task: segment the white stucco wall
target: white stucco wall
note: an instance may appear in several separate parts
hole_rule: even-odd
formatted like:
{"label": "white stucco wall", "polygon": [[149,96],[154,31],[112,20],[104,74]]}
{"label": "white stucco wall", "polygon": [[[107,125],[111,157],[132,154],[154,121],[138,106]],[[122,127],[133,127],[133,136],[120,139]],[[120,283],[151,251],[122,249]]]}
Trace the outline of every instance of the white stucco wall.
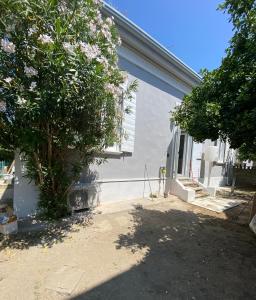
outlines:
{"label": "white stucco wall", "polygon": [[36,212],[38,200],[38,190],[35,185],[31,182],[25,177],[26,171],[25,162],[20,161],[20,157],[17,152],[15,159],[15,167],[14,190],[14,202],[13,200],[15,214],[20,218],[23,218],[35,214]]}
{"label": "white stucco wall", "polygon": [[[137,198],[147,197],[151,192],[158,193],[160,188],[161,194],[163,194],[163,184],[159,180],[159,171],[160,167],[166,167],[167,161],[167,154],[172,138],[170,127],[170,112],[182,99],[185,94],[181,91],[182,83],[176,89],[177,81],[165,74],[161,70],[155,75],[155,66],[150,70],[150,63],[146,62],[137,55],[136,57],[120,57],[120,68],[128,72],[131,80],[137,79],[139,84],[137,93],[136,124],[134,152],[129,155],[111,155],[106,163],[100,166],[92,166],[91,171],[95,173],[98,184],[98,190],[97,201],[118,201]],[[38,195],[37,189],[33,184],[29,184],[27,179],[24,178],[24,167],[17,156],[16,165],[16,170],[14,194],[14,202],[15,210],[19,217],[23,217],[34,213],[37,207]],[[130,62],[132,60],[136,61],[136,64]],[[169,157],[173,154],[169,152]]]}
{"label": "white stucco wall", "polygon": [[[214,145],[214,142],[210,140],[207,140],[203,143],[194,143],[193,146],[192,165],[193,177],[197,180],[198,180],[205,185],[209,184],[208,183],[209,163],[205,161],[204,160],[204,154],[207,147],[210,146]],[[212,166],[211,175],[210,186],[215,187],[221,186],[225,186],[227,183],[227,171],[226,166],[223,162],[223,164],[219,163]]]}
{"label": "white stucco wall", "polygon": [[[107,162],[100,166],[95,166],[91,168],[92,172],[96,173],[97,180],[101,182],[100,187],[100,201],[117,201],[142,197],[147,196],[152,192],[157,194],[159,190],[159,168],[167,166],[167,155],[172,138],[170,126],[170,112],[176,105],[176,103],[182,100],[184,93],[173,87],[177,84],[169,78],[169,84],[153,75],[154,71],[149,72],[141,67],[144,63],[138,56],[135,61],[140,62],[141,66],[131,63],[128,59],[120,58],[120,67],[129,73],[130,80],[138,80],[139,87],[137,92],[136,125],[134,152],[127,156],[119,155],[111,155]],[[161,194],[163,194],[162,182],[161,184]],[[173,154],[169,152],[169,157]],[[148,182],[148,181],[150,181],[150,188]]]}
{"label": "white stucco wall", "polygon": [[[159,171],[160,167],[165,167],[170,168],[170,159],[174,154],[171,145],[173,137],[170,127],[170,112],[178,102],[182,100],[186,88],[181,83],[177,86],[177,81],[170,77],[161,70],[155,71],[155,65],[150,70],[150,63],[129,50],[123,52],[130,55],[126,57],[120,56],[120,67],[129,73],[130,80],[137,79],[139,84],[137,93],[136,114],[136,124],[134,152],[128,155],[109,155],[107,162],[100,166],[91,166],[91,170],[95,175],[97,183],[97,194],[95,197],[95,190],[93,197],[99,202],[107,202],[119,201],[137,198],[148,197],[151,192],[157,194],[164,194],[164,184],[159,179]],[[14,192],[14,205],[16,213],[20,217],[25,217],[36,212],[38,197],[38,191],[34,184],[29,182],[24,176],[25,172],[24,165],[17,156],[16,163],[16,168]],[[203,154],[206,146],[212,142],[207,141],[203,144],[194,144],[192,158],[192,167],[194,176],[204,183],[207,179],[208,171],[208,167],[203,160],[198,160]],[[212,172],[212,185],[220,185],[224,183],[222,166],[215,166]],[[80,181],[88,185],[87,177]],[[191,162],[187,161],[187,169]]]}
{"label": "white stucco wall", "polygon": [[194,141],[193,145],[192,162],[192,177],[197,180],[200,178],[201,168],[201,166],[203,146],[201,143],[195,143]]}
{"label": "white stucco wall", "polygon": [[[130,80],[138,80],[138,88],[136,100],[136,123],[134,152],[129,154],[116,154],[106,155],[108,161],[100,166],[94,165],[89,168],[96,178],[96,189],[91,189],[91,198],[96,199],[97,202],[118,201],[146,197],[151,193],[163,195],[165,187],[163,182],[159,178],[159,171],[160,167],[167,167],[167,176],[171,176],[173,169],[169,164],[173,164],[174,151],[173,142],[173,130],[170,123],[170,113],[177,104],[182,101],[184,94],[190,92],[191,88],[176,77],[159,67],[154,63],[149,61],[131,49],[123,47],[119,50],[120,58],[119,64],[121,69],[128,72]],[[16,169],[14,191],[14,205],[16,213],[20,217],[25,217],[36,212],[38,197],[38,191],[34,184],[29,182],[25,177],[25,167],[17,155],[16,160]],[[203,182],[207,179],[208,171],[208,167],[203,160],[197,160],[203,155],[205,147],[211,142],[208,141],[203,144],[193,144],[192,164],[193,176]],[[215,166],[212,172],[212,183],[219,185],[223,179],[223,168],[219,166]],[[191,139],[189,139],[189,145],[186,157],[186,164],[185,173],[189,175],[191,148]],[[80,183],[88,186],[91,180],[87,177],[82,177]]]}

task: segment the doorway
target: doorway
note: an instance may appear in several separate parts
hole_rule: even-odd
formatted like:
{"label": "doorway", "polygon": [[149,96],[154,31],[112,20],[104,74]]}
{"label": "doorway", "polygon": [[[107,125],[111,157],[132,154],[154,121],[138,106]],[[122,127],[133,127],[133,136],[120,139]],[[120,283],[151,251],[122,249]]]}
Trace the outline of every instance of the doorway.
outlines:
{"label": "doorway", "polygon": [[178,168],[177,173],[180,175],[184,175],[184,166],[185,150],[185,146],[186,138],[185,140],[186,135],[183,133],[181,133],[180,138],[179,148],[178,157]]}

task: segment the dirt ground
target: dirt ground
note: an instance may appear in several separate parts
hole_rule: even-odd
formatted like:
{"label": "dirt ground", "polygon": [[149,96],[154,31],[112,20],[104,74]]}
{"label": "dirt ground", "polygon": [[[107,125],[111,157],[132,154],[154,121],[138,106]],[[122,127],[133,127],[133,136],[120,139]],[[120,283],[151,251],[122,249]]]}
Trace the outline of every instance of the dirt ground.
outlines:
{"label": "dirt ground", "polygon": [[[256,238],[246,225],[238,224],[235,216],[240,213],[241,207],[225,213],[219,214],[195,207],[173,197],[150,202],[145,200],[122,211],[111,213],[111,209],[106,209],[104,213],[96,215],[84,225],[52,226],[45,232],[25,234],[20,234],[15,237],[0,240],[0,299],[71,299],[75,300],[84,299],[130,299],[251,299],[256,299]],[[54,289],[55,285],[70,288],[69,294],[66,290]]]}

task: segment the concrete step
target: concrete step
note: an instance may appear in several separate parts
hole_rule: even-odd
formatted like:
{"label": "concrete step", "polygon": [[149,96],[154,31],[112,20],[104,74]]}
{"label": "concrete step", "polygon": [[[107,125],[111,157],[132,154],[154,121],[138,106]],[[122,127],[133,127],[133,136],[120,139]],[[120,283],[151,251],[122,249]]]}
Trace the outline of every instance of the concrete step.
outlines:
{"label": "concrete step", "polygon": [[189,178],[181,177],[182,178],[178,178],[178,179],[183,186],[194,190],[195,192],[195,197],[198,198],[204,197],[208,197],[209,195],[208,193],[203,191],[203,187],[200,186],[199,183],[196,182]]}
{"label": "concrete step", "polygon": [[195,188],[192,188],[196,191],[194,192],[202,192],[203,190],[203,188],[199,186]]}
{"label": "concrete step", "polygon": [[191,179],[187,177],[178,177],[178,180],[181,181],[191,181]]}
{"label": "concrete step", "polygon": [[195,187],[194,188],[200,187],[199,184],[191,181],[185,181],[187,182],[183,181],[185,182],[181,182],[184,186],[193,187],[191,188]]}
{"label": "concrete step", "polygon": [[195,198],[200,198],[209,197],[209,194],[205,192],[197,192],[195,196]]}
{"label": "concrete step", "polygon": [[179,177],[179,180],[184,187],[187,187],[192,189],[196,191],[197,192],[202,191],[203,189],[198,183],[188,178],[182,178],[182,179],[181,181]]}

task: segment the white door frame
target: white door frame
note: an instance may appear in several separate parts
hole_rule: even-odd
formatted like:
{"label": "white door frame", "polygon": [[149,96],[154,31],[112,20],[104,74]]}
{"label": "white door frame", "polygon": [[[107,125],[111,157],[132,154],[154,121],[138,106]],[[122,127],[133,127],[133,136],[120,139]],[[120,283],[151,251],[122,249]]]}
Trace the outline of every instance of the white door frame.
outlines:
{"label": "white door frame", "polygon": [[[179,148],[178,148],[176,160],[177,160],[177,176],[187,176],[189,177],[190,170],[190,166],[192,151],[192,139],[186,132],[182,131],[179,136],[184,135],[184,145],[182,161],[182,169],[181,173],[178,173],[179,155]],[[179,138],[180,140],[180,137]],[[180,148],[180,145],[179,146]]]}

